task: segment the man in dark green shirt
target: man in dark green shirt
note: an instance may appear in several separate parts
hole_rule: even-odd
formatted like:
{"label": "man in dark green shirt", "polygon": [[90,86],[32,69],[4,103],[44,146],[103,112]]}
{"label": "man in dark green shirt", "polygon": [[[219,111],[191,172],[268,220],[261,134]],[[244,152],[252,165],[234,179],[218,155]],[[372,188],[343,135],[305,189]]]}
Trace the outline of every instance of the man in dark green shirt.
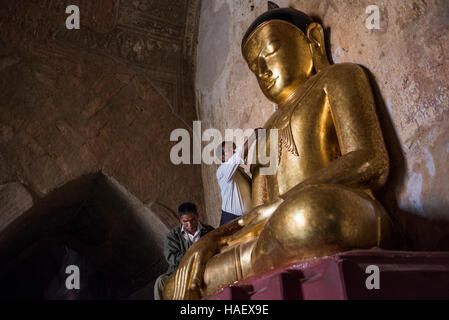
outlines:
{"label": "man in dark green shirt", "polygon": [[191,245],[197,241],[203,236],[214,229],[214,228],[199,221],[199,217],[196,206],[192,203],[182,203],[178,209],[180,224],[169,232],[166,239],[164,249],[164,254],[169,266],[167,272],[157,278],[154,288],[154,297],[156,301],[161,299],[165,282],[169,275],[175,272],[182,258]]}

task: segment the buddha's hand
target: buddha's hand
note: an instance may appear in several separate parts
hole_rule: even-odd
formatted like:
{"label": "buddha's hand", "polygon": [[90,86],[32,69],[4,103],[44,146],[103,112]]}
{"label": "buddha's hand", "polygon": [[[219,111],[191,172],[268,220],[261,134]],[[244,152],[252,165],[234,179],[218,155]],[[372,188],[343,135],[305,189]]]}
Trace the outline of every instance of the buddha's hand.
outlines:
{"label": "buddha's hand", "polygon": [[194,263],[195,258],[196,257],[192,255],[184,265],[182,265],[182,261],[176,272],[175,277],[175,282],[174,291],[172,299],[175,300],[186,300],[190,299],[191,292],[189,291],[191,285],[189,280],[191,277],[192,268]]}
{"label": "buddha's hand", "polygon": [[175,274],[175,286],[173,296],[173,300],[186,300],[201,299],[201,290],[203,282],[203,277],[205,268],[208,261],[217,251],[220,244],[217,237],[214,237],[214,230],[203,237],[188,250],[182,259]]}
{"label": "buddha's hand", "polygon": [[238,222],[242,229],[236,232],[228,238],[227,244],[229,244],[242,238],[246,236],[257,236],[263,227],[266,222],[276,210],[279,205],[285,200],[280,198],[275,201],[269,204],[259,206],[255,208],[248,213],[241,217]]}

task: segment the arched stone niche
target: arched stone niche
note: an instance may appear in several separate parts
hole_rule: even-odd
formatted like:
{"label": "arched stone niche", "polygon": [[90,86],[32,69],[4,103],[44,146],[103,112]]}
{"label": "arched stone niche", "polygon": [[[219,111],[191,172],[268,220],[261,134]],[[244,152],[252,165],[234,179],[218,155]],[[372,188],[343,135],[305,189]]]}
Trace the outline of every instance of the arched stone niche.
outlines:
{"label": "arched stone niche", "polygon": [[[6,210],[1,212],[0,221],[0,298],[67,299],[123,299],[146,286],[160,274],[166,271],[167,265],[163,256],[163,244],[166,234],[177,222],[175,215],[170,219],[161,220],[159,216],[167,215],[167,212],[155,212],[143,204],[123,187],[113,178],[97,173],[79,178],[56,190],[46,197],[25,209],[19,205],[25,201],[18,201],[17,196],[20,192],[23,197],[31,198],[20,184],[14,184],[16,198],[9,196],[9,216],[13,219],[3,219],[7,214]],[[65,272],[68,265],[77,265],[80,271],[80,290],[67,290],[64,283],[68,276]],[[0,193],[4,195],[7,188],[3,188]],[[8,204],[6,195],[2,202]],[[13,194],[9,188],[9,195]]]}

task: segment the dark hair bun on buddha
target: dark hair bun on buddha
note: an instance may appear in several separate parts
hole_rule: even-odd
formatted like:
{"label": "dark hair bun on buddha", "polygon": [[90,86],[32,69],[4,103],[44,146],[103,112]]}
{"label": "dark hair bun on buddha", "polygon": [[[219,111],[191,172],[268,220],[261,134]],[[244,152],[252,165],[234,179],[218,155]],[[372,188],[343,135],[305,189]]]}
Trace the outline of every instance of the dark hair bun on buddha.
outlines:
{"label": "dark hair bun on buddha", "polygon": [[290,8],[276,8],[268,11],[259,16],[251,25],[246,32],[243,38],[241,46],[243,47],[246,41],[251,34],[258,26],[267,21],[274,20],[282,20],[290,23],[294,25],[298,28],[305,33],[308,27],[313,21],[310,17],[301,11]]}

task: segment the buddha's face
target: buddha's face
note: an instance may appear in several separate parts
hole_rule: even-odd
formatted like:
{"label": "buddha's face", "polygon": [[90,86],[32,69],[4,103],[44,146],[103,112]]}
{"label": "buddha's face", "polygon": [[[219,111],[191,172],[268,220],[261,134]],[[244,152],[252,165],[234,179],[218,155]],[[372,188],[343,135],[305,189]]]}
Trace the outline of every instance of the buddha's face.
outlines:
{"label": "buddha's face", "polygon": [[313,62],[308,40],[302,31],[293,25],[287,22],[279,20],[271,20],[260,25],[250,36],[246,41],[243,48],[243,55],[250,69],[256,76],[260,87],[267,98],[276,103],[281,103],[290,96],[292,92],[308,78],[312,75],[313,69]]}

